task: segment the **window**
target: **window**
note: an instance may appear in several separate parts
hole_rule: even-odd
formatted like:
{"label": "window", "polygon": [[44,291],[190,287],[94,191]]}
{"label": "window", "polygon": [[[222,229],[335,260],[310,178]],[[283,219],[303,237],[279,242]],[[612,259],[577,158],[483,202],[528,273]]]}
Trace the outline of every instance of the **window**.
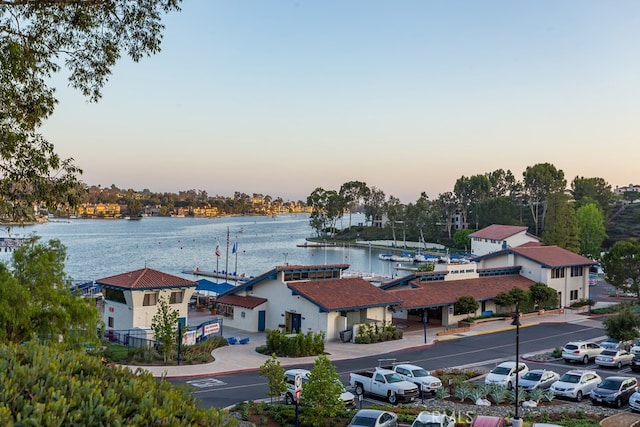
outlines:
{"label": "window", "polygon": [[126,304],[124,293],[122,290],[120,290],[109,288],[103,288],[103,294],[105,299],[111,301]]}
{"label": "window", "polygon": [[147,293],[144,295],[143,306],[153,306],[157,305],[157,300],[158,294],[156,293]]}
{"label": "window", "polygon": [[169,303],[172,304],[178,304],[183,302],[183,295],[184,297],[183,291],[179,291],[175,292],[172,292],[171,294]]}
{"label": "window", "polygon": [[108,317],[108,327],[113,328],[114,326],[114,318],[112,317]]}
{"label": "window", "polygon": [[563,268],[553,268],[551,271],[551,277],[552,279],[559,278],[564,278],[565,276],[565,269]]}
{"label": "window", "polygon": [[578,298],[578,290],[571,290],[570,293],[570,300],[577,300]]}
{"label": "window", "polygon": [[575,267],[571,267],[571,277],[576,277],[583,276],[583,267],[581,266],[573,266]]}

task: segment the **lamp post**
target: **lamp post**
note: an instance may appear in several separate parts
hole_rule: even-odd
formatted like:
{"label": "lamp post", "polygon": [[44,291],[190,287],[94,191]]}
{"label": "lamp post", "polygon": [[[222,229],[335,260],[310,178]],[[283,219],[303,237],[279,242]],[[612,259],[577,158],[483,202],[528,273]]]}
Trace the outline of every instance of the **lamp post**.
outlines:
{"label": "lamp post", "polygon": [[284,257],[284,264],[286,267],[287,263],[287,260],[288,252],[285,252],[283,253]]}
{"label": "lamp post", "polygon": [[515,383],[515,413],[514,418],[512,424],[513,427],[522,427],[522,421],[519,417],[519,378],[520,374],[519,369],[519,329],[521,324],[520,319],[519,304],[517,301],[515,311],[511,325],[514,325],[516,328],[516,346]]}

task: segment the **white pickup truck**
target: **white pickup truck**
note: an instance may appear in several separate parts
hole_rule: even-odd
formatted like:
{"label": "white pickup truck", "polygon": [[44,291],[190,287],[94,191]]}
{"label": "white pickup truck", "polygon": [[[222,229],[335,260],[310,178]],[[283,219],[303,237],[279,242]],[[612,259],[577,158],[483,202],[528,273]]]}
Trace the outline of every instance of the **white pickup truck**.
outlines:
{"label": "white pickup truck", "polygon": [[405,363],[394,363],[390,368],[401,376],[405,380],[413,383],[418,386],[418,390],[427,393],[435,394],[437,390],[442,388],[442,383],[438,378],[433,376],[425,369],[416,365]]}
{"label": "white pickup truck", "polygon": [[373,370],[368,370],[350,373],[350,385],[354,388],[356,395],[362,395],[366,393],[372,394],[386,398],[390,404],[395,404],[398,402],[411,402],[419,396],[418,388],[414,383],[404,380],[399,374],[392,370],[381,368],[377,368]]}

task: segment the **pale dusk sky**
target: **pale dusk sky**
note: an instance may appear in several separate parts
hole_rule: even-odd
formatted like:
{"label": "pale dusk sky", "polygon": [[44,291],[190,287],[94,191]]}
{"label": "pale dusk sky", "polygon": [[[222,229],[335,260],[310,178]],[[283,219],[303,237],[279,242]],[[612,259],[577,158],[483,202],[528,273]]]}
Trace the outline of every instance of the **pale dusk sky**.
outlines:
{"label": "pale dusk sky", "polygon": [[405,202],[415,202],[424,190],[432,199],[453,188],[457,178],[509,168],[519,180],[527,166],[548,162],[563,170],[569,184],[575,176],[602,177],[613,187],[640,183],[640,2],[576,0],[509,1],[243,0],[186,0],[181,12],[166,17],[162,52],[137,64],[124,57],[115,68],[98,104],[90,104],[60,78],[55,80],[60,105],[41,130],[62,157],[72,157],[85,173],[80,177],[86,184],[166,192],[194,189],[224,196],[259,193],[289,200],[304,200],[317,187],[337,191],[344,182],[359,180]]}

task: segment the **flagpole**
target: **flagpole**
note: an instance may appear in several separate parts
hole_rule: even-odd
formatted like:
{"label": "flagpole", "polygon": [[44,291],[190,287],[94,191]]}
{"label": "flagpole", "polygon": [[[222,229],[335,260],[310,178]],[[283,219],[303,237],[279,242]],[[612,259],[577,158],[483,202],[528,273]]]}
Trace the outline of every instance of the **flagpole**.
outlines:
{"label": "flagpole", "polygon": [[236,239],[234,244],[235,256],[235,269],[236,277],[238,274],[238,266],[237,268],[238,262],[238,249],[237,245],[238,239],[236,235]]}
{"label": "flagpole", "polygon": [[228,272],[229,253],[229,227],[227,227],[226,247],[226,256],[225,275],[226,275],[225,280],[228,279],[229,271]]}

